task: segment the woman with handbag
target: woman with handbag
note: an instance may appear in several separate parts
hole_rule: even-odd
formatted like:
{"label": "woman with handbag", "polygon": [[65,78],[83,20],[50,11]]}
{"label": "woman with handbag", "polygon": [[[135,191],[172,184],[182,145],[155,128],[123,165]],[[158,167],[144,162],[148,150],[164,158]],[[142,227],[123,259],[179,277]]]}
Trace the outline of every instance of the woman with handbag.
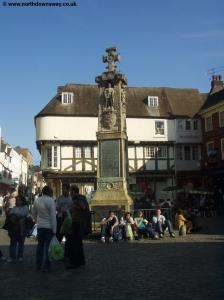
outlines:
{"label": "woman with handbag", "polygon": [[28,206],[26,204],[26,200],[25,198],[21,196],[17,196],[16,199],[16,206],[14,207],[10,210],[8,218],[10,219],[11,225],[9,229],[8,228],[8,233],[10,237],[9,256],[7,262],[11,262],[16,260],[17,258],[19,262],[23,261],[24,244],[26,235],[27,234],[25,226],[25,219],[29,212],[28,210]]}

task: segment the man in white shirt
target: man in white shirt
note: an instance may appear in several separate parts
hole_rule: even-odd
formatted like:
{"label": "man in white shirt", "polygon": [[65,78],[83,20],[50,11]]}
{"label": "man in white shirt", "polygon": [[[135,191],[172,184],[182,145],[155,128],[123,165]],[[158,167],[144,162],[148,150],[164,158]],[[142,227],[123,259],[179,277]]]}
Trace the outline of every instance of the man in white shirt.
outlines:
{"label": "man in white shirt", "polygon": [[48,251],[51,239],[56,233],[56,208],[54,200],[52,197],[53,193],[52,189],[48,186],[45,186],[42,191],[42,196],[38,198],[34,201],[33,212],[33,216],[37,223],[37,235],[38,243],[36,253],[36,268],[38,272],[43,266],[43,271],[49,271],[50,266],[50,262],[48,258]]}
{"label": "man in white shirt", "polygon": [[167,227],[170,235],[170,237],[175,237],[175,235],[173,231],[173,227],[171,221],[167,219],[161,214],[161,210],[159,209],[157,209],[155,215],[154,217],[153,215],[152,222],[155,229],[155,231],[159,233],[160,238],[164,238],[163,237],[166,229]]}

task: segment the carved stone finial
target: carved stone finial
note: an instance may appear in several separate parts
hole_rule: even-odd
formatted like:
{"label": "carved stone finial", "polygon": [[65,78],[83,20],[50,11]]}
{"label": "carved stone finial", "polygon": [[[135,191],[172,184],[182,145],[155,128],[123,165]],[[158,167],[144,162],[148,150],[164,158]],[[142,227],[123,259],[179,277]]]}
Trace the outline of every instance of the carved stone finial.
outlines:
{"label": "carved stone finial", "polygon": [[112,48],[108,48],[106,49],[107,55],[108,56],[103,56],[103,61],[104,63],[108,63],[107,67],[105,68],[107,68],[109,72],[114,72],[116,71],[116,67],[115,63],[118,61],[120,61],[120,55],[117,51],[116,47],[110,47]]}

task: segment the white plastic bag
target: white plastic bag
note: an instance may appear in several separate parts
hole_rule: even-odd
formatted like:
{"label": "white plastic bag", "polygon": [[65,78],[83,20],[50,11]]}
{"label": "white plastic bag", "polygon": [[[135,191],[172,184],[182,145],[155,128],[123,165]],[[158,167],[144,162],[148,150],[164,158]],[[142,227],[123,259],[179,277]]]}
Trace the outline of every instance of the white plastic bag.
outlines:
{"label": "white plastic bag", "polygon": [[57,239],[56,236],[53,236],[50,243],[48,252],[49,258],[52,261],[58,261],[63,260],[64,256],[64,250],[63,248]]}

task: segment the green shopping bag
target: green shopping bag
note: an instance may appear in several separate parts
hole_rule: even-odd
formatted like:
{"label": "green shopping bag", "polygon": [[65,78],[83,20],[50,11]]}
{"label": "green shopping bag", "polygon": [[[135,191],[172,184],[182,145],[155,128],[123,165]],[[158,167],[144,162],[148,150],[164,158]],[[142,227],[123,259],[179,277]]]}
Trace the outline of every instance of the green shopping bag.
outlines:
{"label": "green shopping bag", "polygon": [[71,234],[72,230],[72,218],[70,214],[65,217],[60,230],[60,234],[62,235],[66,235]]}
{"label": "green shopping bag", "polygon": [[49,259],[51,261],[59,261],[64,259],[64,250],[63,248],[55,236],[53,236],[53,238],[51,240],[48,253]]}

